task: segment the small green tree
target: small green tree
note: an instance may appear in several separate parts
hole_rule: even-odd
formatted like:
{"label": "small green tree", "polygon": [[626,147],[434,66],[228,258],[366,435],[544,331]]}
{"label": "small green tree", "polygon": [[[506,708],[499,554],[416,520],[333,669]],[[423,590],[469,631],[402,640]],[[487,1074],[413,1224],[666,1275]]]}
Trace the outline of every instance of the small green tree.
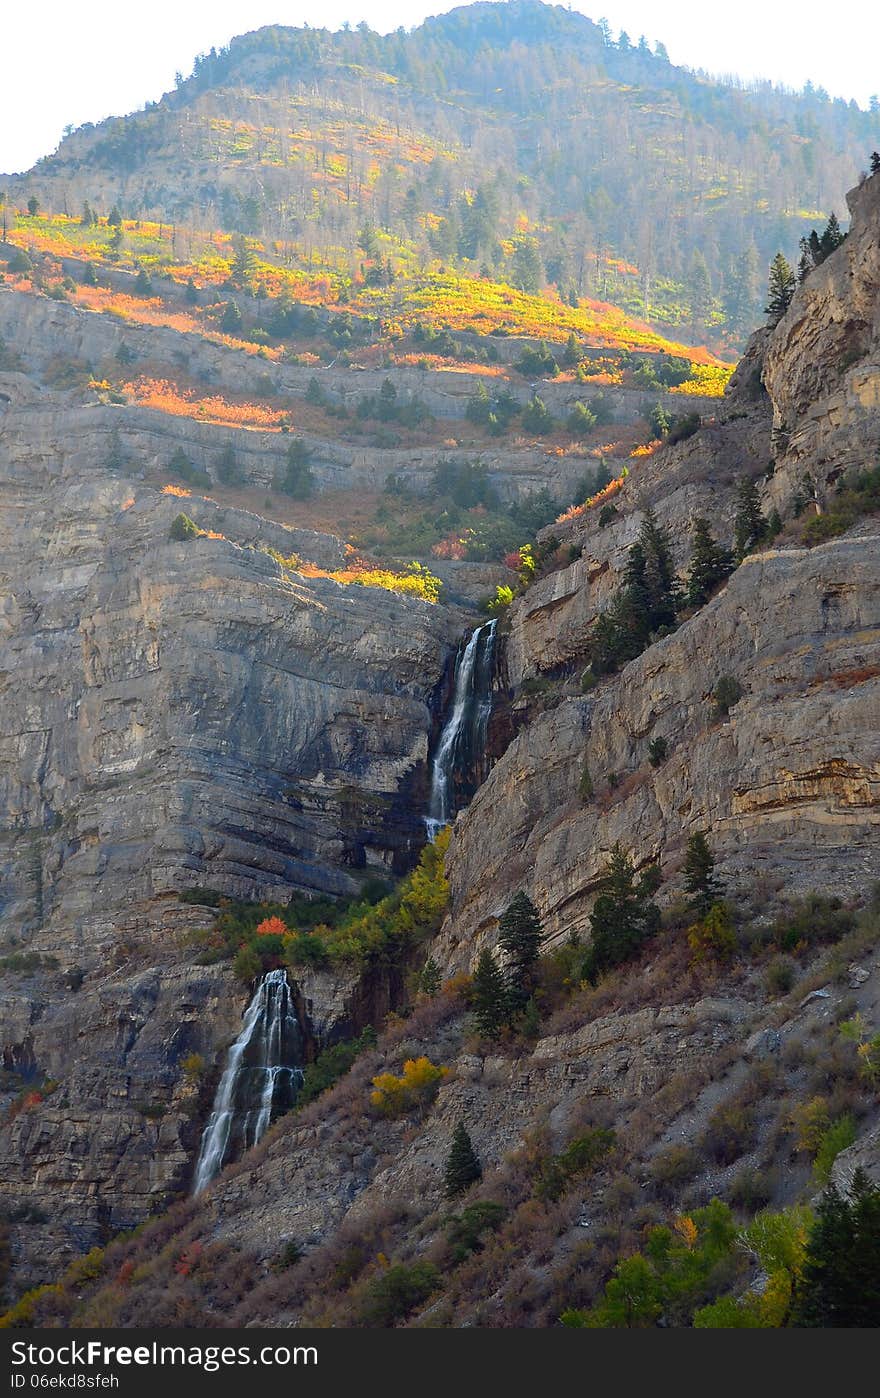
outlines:
{"label": "small green tree", "polygon": [[591,944],[583,964],[583,976],[594,981],[598,974],[627,960],[635,954],[647,938],[655,933],[660,923],[659,910],[650,896],[656,886],[656,880],[647,876],[637,879],[631,858],[617,842],[613,848],[602,877],[600,893],[596,900],[591,916]]}
{"label": "small green tree", "polygon": [[193,520],[184,513],[180,513],[173,520],[169,531],[171,539],[177,541],[186,541],[199,535],[200,530]]}
{"label": "small green tree", "polygon": [[470,1185],[482,1178],[482,1167],[474,1148],[469,1134],[463,1123],[459,1122],[456,1126],[444,1172],[444,1190],[447,1198],[452,1198],[468,1189]]}
{"label": "small green tree", "polygon": [[731,553],[716,542],[705,517],[697,516],[693,520],[692,533],[692,549],[686,584],[686,600],[688,605],[694,607],[702,606],[709,598],[714,590],[733,572],[733,559]]}
{"label": "small green tree", "polygon": [[35,217],[39,211],[39,203],[36,196],[31,196],[27,202],[27,207],[28,213],[31,217]]}
{"label": "small green tree", "polygon": [[153,296],[153,287],[151,279],[148,273],[144,268],[140,268],[135,278],[133,288],[134,294],[141,297],[147,298]]}
{"label": "small green tree", "polygon": [[776,325],[788,309],[797,286],[795,274],[782,252],[778,252],[771,263],[768,288],[768,301],[765,311],[772,325]]}
{"label": "small green tree", "polygon": [[743,696],[743,688],[735,677],[728,675],[724,675],[719,678],[712,695],[713,703],[712,717],[716,720],[724,719],[729,713],[730,709],[736,705]]}
{"label": "small green tree", "polygon": [[426,960],[419,978],[418,988],[421,993],[430,998],[436,997],[441,987],[441,980],[440,971],[435,960],[430,957]]}
{"label": "small green tree", "polygon": [[230,299],[226,304],[220,320],[220,328],[224,333],[234,336],[239,334],[242,328],[243,321],[241,311],[235,300]]}
{"label": "small green tree", "polygon": [[697,831],[688,839],[684,869],[686,890],[690,896],[689,910],[692,916],[700,918],[705,917],[709,909],[722,895],[722,887],[720,881],[715,874],[715,861],[704,831]]}
{"label": "small green tree", "polygon": [[478,1030],[484,1038],[496,1039],[509,1021],[509,1006],[505,979],[490,950],[484,948],[479,957],[473,979],[471,1001]]}
{"label": "small green tree", "polygon": [[525,1003],[533,987],[543,933],[541,921],[535,906],[524,892],[518,891],[499,920],[499,945],[507,959],[508,981],[508,993],[511,1005],[521,1008]]}
{"label": "small green tree", "polygon": [[302,500],[308,499],[313,494],[315,482],[310,464],[311,452],[302,440],[298,439],[290,443],[286,455],[286,464],[275,476],[274,487],[295,499]]}
{"label": "small green tree", "polygon": [[224,484],[233,486],[241,484],[245,478],[233,445],[229,442],[221,452],[217,460],[216,472],[218,480]]}
{"label": "small green tree", "polygon": [[734,522],[735,552],[738,561],[759,545],[766,538],[768,527],[767,521],[761,509],[760,498],[756,482],[747,478],[740,480],[737,490],[737,501]]}

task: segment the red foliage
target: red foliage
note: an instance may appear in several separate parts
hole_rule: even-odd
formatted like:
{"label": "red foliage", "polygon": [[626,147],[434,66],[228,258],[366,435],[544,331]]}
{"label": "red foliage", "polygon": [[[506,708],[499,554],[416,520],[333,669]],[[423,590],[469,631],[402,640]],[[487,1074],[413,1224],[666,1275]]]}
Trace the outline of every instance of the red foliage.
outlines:
{"label": "red foliage", "polygon": [[257,936],[269,936],[286,935],[289,930],[284,922],[280,917],[274,915],[265,919],[257,925],[256,930]]}

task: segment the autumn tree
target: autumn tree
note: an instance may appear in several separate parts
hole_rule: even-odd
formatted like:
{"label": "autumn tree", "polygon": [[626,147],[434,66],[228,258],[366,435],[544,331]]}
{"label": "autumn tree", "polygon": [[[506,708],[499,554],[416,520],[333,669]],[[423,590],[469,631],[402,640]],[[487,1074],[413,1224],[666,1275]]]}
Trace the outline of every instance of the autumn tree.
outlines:
{"label": "autumn tree", "polygon": [[456,1126],[444,1172],[444,1191],[447,1198],[451,1198],[463,1192],[482,1177],[482,1166],[473,1146],[470,1136],[462,1121]]}

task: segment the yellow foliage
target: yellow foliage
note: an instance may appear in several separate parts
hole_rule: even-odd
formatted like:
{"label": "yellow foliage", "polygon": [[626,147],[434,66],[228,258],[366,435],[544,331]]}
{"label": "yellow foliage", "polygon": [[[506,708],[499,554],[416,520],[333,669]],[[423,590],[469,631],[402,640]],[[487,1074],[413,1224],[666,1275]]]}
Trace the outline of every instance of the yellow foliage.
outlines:
{"label": "yellow foliage", "polygon": [[433,1096],[440,1084],[449,1074],[450,1069],[433,1064],[425,1055],[415,1059],[405,1060],[402,1076],[398,1077],[391,1073],[383,1073],[373,1079],[373,1091],[370,1097],[371,1104],[383,1115],[393,1117],[401,1116],[417,1107],[424,1107]]}
{"label": "yellow foliage", "polygon": [[693,1219],[687,1215],[676,1217],[674,1224],[675,1231],[679,1234],[688,1250],[692,1250],[697,1242],[698,1234],[698,1229]]}

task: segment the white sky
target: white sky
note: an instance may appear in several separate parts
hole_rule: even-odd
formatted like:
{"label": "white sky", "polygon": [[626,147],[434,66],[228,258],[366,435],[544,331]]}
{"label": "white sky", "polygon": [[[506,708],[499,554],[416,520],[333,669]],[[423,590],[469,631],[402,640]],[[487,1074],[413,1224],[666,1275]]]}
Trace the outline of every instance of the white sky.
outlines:
{"label": "white sky", "polygon": [[[129,6],[117,0],[89,0],[85,8],[64,0],[6,4],[0,29],[0,172],[23,170],[56,147],[65,127],[135,110],[174,86],[175,71],[189,74],[195,54],[226,44],[233,35],[271,23],[337,28],[345,19],[355,25],[364,18],[380,32],[416,24],[426,15],[454,8],[445,0],[324,0],[319,5],[283,0],[152,0],[146,6]],[[577,0],[570,6],[594,18],[606,16],[615,34],[623,27],[634,42],[642,34],[665,43],[672,61],[712,72],[766,77],[800,88],[808,78],[834,96],[854,97],[863,107],[880,86],[880,5],[870,0],[837,11],[824,0],[734,0],[727,6],[712,0]]]}

